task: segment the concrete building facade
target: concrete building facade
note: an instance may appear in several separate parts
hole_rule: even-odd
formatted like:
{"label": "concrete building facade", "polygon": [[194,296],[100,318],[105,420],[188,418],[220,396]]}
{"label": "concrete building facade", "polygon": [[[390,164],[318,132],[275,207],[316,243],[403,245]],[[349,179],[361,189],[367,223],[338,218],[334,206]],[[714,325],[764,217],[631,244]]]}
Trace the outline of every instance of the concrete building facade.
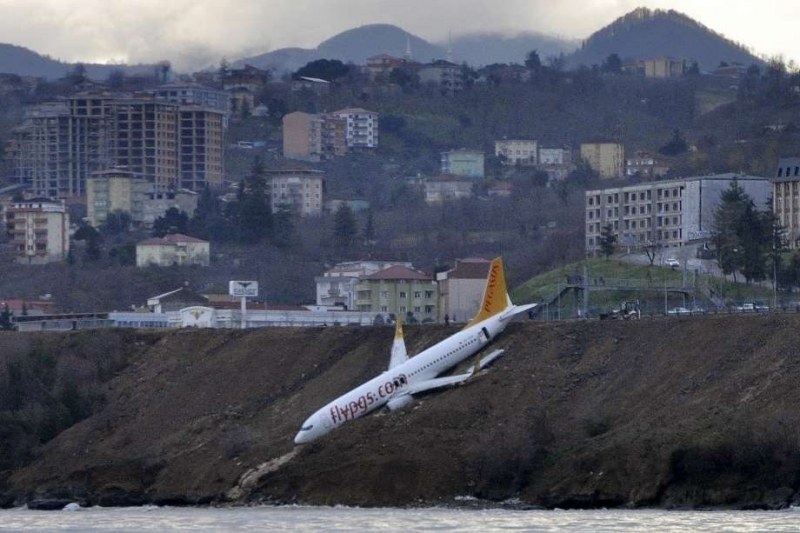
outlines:
{"label": "concrete building facade", "polygon": [[735,182],[751,197],[757,206],[763,206],[772,192],[772,185],[767,178],[730,174],[708,176],[650,182],[623,187],[590,190],[585,192],[585,235],[587,256],[598,253],[602,228],[610,224],[620,246],[639,247],[652,244],[667,248],[706,243],[710,240],[713,230],[714,213],[719,205],[721,194]]}
{"label": "concrete building facade", "polygon": [[508,164],[534,165],[538,164],[538,144],[536,140],[513,139],[495,140],[495,155],[499,157],[503,156]]}
{"label": "concrete building facade", "polygon": [[322,215],[323,201],[323,189],[324,171],[301,169],[286,169],[284,170],[270,170],[265,172],[267,180],[267,192],[269,196],[271,208],[273,213],[277,212],[283,206],[292,209],[297,215],[302,217]]}
{"label": "concrete building facade", "polygon": [[322,154],[323,118],[318,115],[297,111],[284,115],[282,120],[283,154],[285,158],[313,161],[320,161]]}
{"label": "concrete building facade", "polygon": [[793,249],[800,247],[800,157],[780,158],[773,180],[773,211],[778,219],[780,224],[786,230],[786,244]]}
{"label": "concrete building facade", "polygon": [[441,173],[472,178],[483,178],[485,175],[485,157],[483,151],[467,149],[459,149],[441,153]]}
{"label": "concrete building facade", "polygon": [[580,156],[603,178],[617,178],[623,176],[624,166],[624,148],[622,144],[611,142],[587,142],[580,145]]}
{"label": "concrete building facade", "polygon": [[446,202],[471,197],[474,183],[474,180],[460,176],[450,175],[442,175],[437,177],[426,180],[424,184],[424,194],[425,202],[430,205],[440,204]]}
{"label": "concrete building facade", "polygon": [[136,244],[136,267],[184,265],[193,265],[208,266],[210,262],[210,253],[209,242],[189,236],[178,234],[170,234],[160,238],[150,238]]}
{"label": "concrete building facade", "polygon": [[370,275],[362,277],[355,286],[356,300],[356,311],[379,315],[385,320],[392,316],[401,318],[406,322],[435,322],[438,316],[438,288],[435,280],[429,275],[405,266],[393,266]]}
{"label": "concrete building facade", "polygon": [[329,114],[345,121],[345,138],[348,149],[375,148],[379,145],[379,117],[378,113],[360,108],[345,108]]}
{"label": "concrete building facade", "polygon": [[355,287],[361,278],[394,266],[412,267],[411,262],[379,261],[355,261],[340,263],[325,271],[322,276],[315,277],[316,289],[316,306],[337,306],[347,310],[355,310]]}
{"label": "concrete building facade", "polygon": [[438,322],[466,322],[472,319],[477,313],[481,305],[491,261],[481,258],[457,259],[454,269],[443,272],[437,273],[436,277],[439,293]]}
{"label": "concrete building facade", "polygon": [[16,262],[26,264],[43,264],[62,261],[66,259],[69,252],[70,243],[69,234],[69,215],[62,200],[54,200],[39,198],[35,198],[12,203],[6,210],[6,224],[7,230],[11,237],[10,245]]}

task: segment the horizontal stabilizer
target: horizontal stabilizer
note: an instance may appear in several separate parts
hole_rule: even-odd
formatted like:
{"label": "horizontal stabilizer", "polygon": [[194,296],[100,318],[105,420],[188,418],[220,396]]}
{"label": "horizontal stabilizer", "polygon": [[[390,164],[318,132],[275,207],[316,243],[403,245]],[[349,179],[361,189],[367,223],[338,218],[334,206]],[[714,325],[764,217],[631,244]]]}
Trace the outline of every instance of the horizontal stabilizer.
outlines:
{"label": "horizontal stabilizer", "polygon": [[406,391],[409,394],[417,394],[425,391],[459,384],[464,382],[471,378],[473,374],[473,370],[471,368],[469,371],[463,374],[432,379],[417,383],[411,384]]}

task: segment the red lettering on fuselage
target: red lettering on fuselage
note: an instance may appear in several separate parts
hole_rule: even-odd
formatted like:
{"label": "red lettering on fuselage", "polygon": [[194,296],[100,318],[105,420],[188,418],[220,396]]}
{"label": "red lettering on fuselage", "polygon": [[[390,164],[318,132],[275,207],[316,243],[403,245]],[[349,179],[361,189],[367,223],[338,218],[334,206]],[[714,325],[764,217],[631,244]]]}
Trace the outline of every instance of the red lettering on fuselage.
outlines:
{"label": "red lettering on fuselage", "polygon": [[491,312],[492,307],[492,303],[495,295],[495,290],[499,268],[499,264],[494,264],[491,269],[487,285],[486,294],[485,293],[484,311],[487,313]]}
{"label": "red lettering on fuselage", "polygon": [[407,385],[408,381],[405,374],[401,374],[388,380],[377,388],[377,395],[371,391],[360,396],[341,405],[335,405],[330,408],[330,419],[334,425],[338,425],[344,422],[355,419],[371,410],[380,399],[387,399],[392,396],[394,392]]}

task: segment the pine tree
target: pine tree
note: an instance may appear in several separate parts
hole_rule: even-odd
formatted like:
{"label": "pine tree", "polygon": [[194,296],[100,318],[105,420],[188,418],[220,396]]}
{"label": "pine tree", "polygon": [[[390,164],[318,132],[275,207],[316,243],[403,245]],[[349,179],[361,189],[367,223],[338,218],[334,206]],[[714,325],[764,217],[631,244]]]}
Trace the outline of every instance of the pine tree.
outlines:
{"label": "pine tree", "polygon": [[600,250],[601,254],[608,258],[614,253],[617,237],[613,232],[613,226],[609,223],[602,227],[599,242]]}
{"label": "pine tree", "polygon": [[358,232],[355,218],[351,208],[347,203],[343,202],[334,214],[334,244],[339,248],[348,249],[353,245]]}

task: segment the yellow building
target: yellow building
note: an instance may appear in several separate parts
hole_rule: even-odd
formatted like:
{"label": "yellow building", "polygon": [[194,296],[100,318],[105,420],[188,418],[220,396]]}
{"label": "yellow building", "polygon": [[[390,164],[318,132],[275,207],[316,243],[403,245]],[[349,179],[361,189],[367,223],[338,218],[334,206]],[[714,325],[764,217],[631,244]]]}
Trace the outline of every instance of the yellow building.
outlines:
{"label": "yellow building", "polygon": [[621,143],[607,142],[590,142],[588,143],[582,143],[580,147],[580,156],[603,178],[614,178],[623,176],[624,166],[624,147]]}
{"label": "yellow building", "polygon": [[87,181],[87,215],[90,225],[97,227],[106,222],[109,213],[116,211],[122,211],[130,214],[132,220],[136,220],[143,210],[143,203],[152,187],[145,179],[135,177],[133,172],[121,169],[114,169],[110,170],[94,172]]}

